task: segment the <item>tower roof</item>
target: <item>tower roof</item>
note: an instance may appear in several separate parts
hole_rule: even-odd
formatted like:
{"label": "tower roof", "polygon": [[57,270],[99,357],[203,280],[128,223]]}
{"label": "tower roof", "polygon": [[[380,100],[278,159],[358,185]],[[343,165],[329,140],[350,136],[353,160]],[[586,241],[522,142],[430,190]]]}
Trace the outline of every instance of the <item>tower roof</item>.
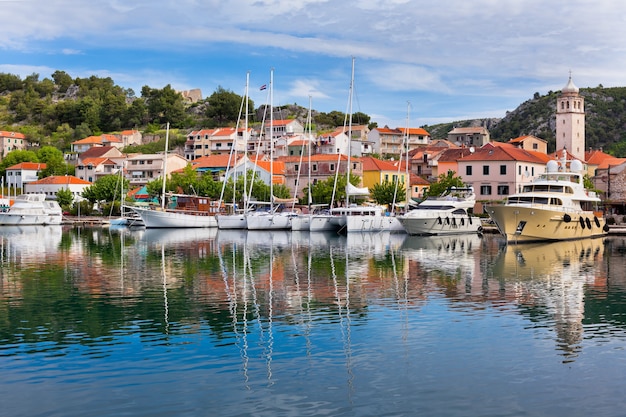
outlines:
{"label": "tower roof", "polygon": [[572,93],[576,94],[579,93],[579,88],[574,84],[570,75],[568,82],[564,88],[563,86],[562,92],[563,94]]}

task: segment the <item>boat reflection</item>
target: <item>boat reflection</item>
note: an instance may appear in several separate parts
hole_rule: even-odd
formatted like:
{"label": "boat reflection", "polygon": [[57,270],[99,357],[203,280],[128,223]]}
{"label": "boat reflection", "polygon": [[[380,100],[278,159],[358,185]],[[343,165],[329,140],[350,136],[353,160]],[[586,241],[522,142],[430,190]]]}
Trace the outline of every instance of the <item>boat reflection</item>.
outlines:
{"label": "boat reflection", "polygon": [[3,258],[8,257],[14,258],[19,256],[20,261],[30,261],[45,262],[46,257],[58,250],[62,240],[63,232],[62,226],[58,225],[38,226],[0,226],[0,246]]}
{"label": "boat reflection", "polygon": [[413,261],[419,262],[421,269],[441,271],[453,275],[457,273],[460,267],[469,273],[475,272],[479,259],[482,241],[481,235],[473,234],[465,234],[461,235],[419,236],[407,236],[402,243],[401,250]]}
{"label": "boat reflection", "polygon": [[547,322],[555,329],[558,349],[563,351],[564,363],[574,360],[581,348],[584,329],[586,290],[602,284],[604,274],[595,267],[602,262],[604,254],[604,239],[588,239],[543,243],[505,246],[496,259],[492,271],[494,277],[500,281],[501,295],[518,306],[522,314],[530,319],[538,327],[545,327]]}

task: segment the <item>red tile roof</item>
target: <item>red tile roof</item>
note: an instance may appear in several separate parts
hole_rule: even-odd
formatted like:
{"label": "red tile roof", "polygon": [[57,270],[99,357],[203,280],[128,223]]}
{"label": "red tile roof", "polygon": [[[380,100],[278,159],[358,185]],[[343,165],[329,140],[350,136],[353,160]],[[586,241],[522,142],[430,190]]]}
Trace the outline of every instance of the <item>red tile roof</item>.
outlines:
{"label": "red tile roof", "polygon": [[373,157],[368,156],[360,158],[362,165],[362,169],[365,173],[365,171],[397,171],[398,167],[392,163],[387,161],[380,160]]}
{"label": "red tile roof", "polygon": [[18,132],[4,131],[0,131],[0,137],[12,138],[25,139],[26,139],[26,136],[23,134]]}
{"label": "red tile roof", "polygon": [[40,180],[32,182],[29,184],[40,185],[62,185],[66,184],[83,185],[91,185],[90,181],[83,180],[74,176],[67,175],[69,176],[52,176],[46,177]]}
{"label": "red tile roof", "polygon": [[44,163],[28,162],[23,162],[16,164],[5,169],[10,170],[42,170],[46,168],[48,166]]}

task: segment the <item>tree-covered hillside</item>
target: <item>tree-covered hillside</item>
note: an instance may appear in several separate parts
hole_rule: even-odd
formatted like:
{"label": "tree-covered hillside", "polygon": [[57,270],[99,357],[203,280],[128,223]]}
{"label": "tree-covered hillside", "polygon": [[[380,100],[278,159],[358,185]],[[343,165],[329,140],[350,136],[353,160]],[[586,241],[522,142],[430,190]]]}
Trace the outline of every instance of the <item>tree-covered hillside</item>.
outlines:
{"label": "tree-covered hillside", "polygon": [[[55,71],[50,78],[40,79],[39,74],[33,74],[23,79],[16,75],[0,73],[0,130],[17,131],[25,134],[32,143],[42,146],[51,145],[65,151],[69,150],[71,142],[92,135],[117,132],[128,129],[136,129],[148,133],[156,132],[169,122],[172,128],[182,132],[195,129],[232,126],[237,124],[242,106],[243,97],[219,86],[210,96],[195,103],[189,103],[169,85],[161,89],[142,86],[140,98],[136,96],[133,90],[117,86],[112,79],[93,76],[86,78],[73,78],[64,71]],[[312,111],[313,121],[318,131],[330,130],[343,125],[345,117],[343,113],[335,111],[328,113]],[[276,118],[297,118],[304,126],[309,110],[295,104],[274,108]],[[255,108],[253,100],[249,100],[248,106],[251,116],[250,121],[252,125],[260,123],[266,110],[265,105]],[[354,113],[353,123],[370,124],[370,117],[362,113]]]}
{"label": "tree-covered hillside", "polygon": [[[502,119],[490,119],[468,120],[430,126],[424,126],[431,134],[433,138],[446,138],[448,133],[453,127],[484,126],[489,129],[492,140],[505,142],[513,138],[525,135],[533,135],[548,141],[548,148],[550,152],[555,150],[556,116],[556,105],[558,92],[549,91],[545,96],[535,93],[533,98],[528,100],[512,111],[507,113]],[[580,93],[585,99],[586,127],[586,144],[587,148],[601,149],[618,157],[626,157],[626,87],[605,88],[599,86],[594,88],[581,88]]]}

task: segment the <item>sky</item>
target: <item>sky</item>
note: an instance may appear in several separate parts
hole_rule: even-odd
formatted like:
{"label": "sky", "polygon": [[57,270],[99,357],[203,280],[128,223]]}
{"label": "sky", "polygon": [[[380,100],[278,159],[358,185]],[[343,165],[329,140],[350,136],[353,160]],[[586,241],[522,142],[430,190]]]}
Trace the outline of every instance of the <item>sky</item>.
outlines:
{"label": "sky", "polygon": [[[138,97],[143,86],[162,88],[169,84],[176,90],[201,89],[203,97],[208,97],[220,87],[244,96],[248,73],[250,97],[257,106],[267,103],[276,106],[294,103],[320,111],[363,112],[381,127],[415,127],[475,118],[501,117],[535,95],[561,90],[570,75],[577,87],[626,87],[626,2],[615,0],[178,0],[0,0],[3,29],[0,38],[0,72],[26,76],[36,73],[43,79],[60,69],[73,77],[111,77],[117,85],[133,89]],[[271,101],[268,89],[261,91],[260,86],[269,84],[271,71],[273,76]],[[351,67],[354,59],[354,82],[350,101]]]}

